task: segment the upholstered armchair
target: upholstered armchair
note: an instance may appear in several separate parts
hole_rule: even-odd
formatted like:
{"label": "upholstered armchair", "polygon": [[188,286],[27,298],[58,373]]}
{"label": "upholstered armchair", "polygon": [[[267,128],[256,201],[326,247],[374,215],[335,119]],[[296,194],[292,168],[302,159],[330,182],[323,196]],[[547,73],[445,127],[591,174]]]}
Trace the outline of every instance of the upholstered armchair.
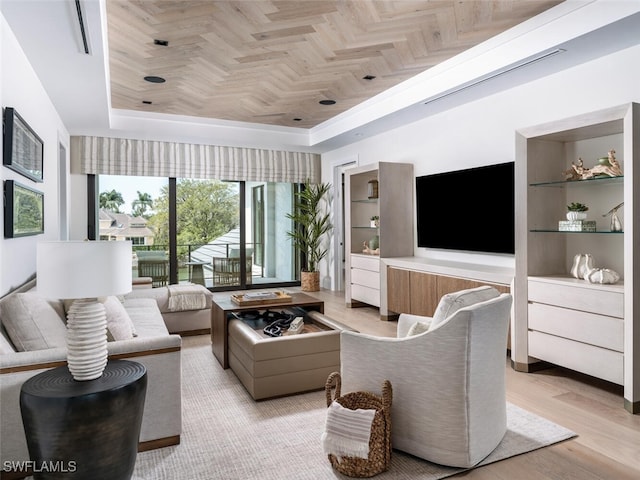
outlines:
{"label": "upholstered armchair", "polygon": [[343,392],[368,391],[378,393],[383,380],[389,379],[394,393],[392,409],[392,444],[394,448],[438,464],[467,468],[475,465],[495,449],[506,432],[506,399],[505,376],[507,335],[512,299],[510,294],[501,294],[492,287],[484,286],[443,296],[433,318],[402,314],[398,321],[398,338],[384,338],[352,332],[342,332],[341,337],[341,371]]}

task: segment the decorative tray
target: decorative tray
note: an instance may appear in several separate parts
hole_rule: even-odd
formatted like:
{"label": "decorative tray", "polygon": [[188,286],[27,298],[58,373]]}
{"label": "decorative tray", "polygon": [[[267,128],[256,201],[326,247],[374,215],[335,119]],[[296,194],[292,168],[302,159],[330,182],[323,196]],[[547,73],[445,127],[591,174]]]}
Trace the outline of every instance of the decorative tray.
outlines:
{"label": "decorative tray", "polygon": [[284,292],[279,291],[277,292],[263,292],[259,294],[232,294],[231,297],[232,302],[238,305],[242,306],[265,305],[288,303],[292,301],[292,297]]}

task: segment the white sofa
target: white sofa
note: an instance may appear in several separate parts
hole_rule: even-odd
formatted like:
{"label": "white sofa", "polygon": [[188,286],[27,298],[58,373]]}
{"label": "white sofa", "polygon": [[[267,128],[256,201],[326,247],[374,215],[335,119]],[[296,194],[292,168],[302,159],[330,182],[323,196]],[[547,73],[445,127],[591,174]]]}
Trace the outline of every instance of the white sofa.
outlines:
{"label": "white sofa", "polygon": [[206,287],[199,285],[178,285],[177,288],[187,288],[189,293],[195,295],[202,295],[204,300],[202,308],[178,308],[172,309],[170,298],[172,289],[177,287],[172,285],[158,288],[138,288],[134,289],[124,297],[128,300],[144,298],[150,298],[155,300],[162,316],[169,333],[176,333],[183,336],[188,335],[192,335],[209,334],[211,326],[212,304],[212,299],[213,295]]}
{"label": "white sofa", "polygon": [[[9,461],[23,461],[29,459],[19,406],[19,396],[21,385],[29,378],[48,369],[66,364],[66,348],[64,344],[64,330],[60,330],[55,322],[55,315],[61,316],[60,323],[65,330],[63,305],[62,301],[45,301],[33,290],[35,279],[3,297],[0,302],[0,447],[2,469]],[[149,298],[126,298],[122,304],[130,319],[137,335],[133,338],[108,342],[109,359],[126,359],[143,364],[147,368],[148,383],[141,430],[139,451],[179,444],[182,426],[181,407],[181,337],[168,332],[155,299]],[[33,322],[27,333],[31,337],[24,341],[15,332],[15,324],[7,316],[23,318]],[[2,478],[19,478],[24,475],[11,474],[2,470]],[[29,351],[16,351],[16,342],[22,343],[19,349],[29,348]],[[17,341],[11,339],[10,330]]]}

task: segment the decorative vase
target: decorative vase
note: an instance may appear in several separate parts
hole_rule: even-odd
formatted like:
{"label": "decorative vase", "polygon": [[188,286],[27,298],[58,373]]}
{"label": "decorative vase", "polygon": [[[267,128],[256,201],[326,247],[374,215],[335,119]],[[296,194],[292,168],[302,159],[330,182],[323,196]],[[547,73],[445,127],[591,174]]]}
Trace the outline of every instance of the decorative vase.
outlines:
{"label": "decorative vase", "polygon": [[587,274],[594,269],[593,262],[593,258],[591,254],[577,254],[574,258],[573,264],[571,270],[571,275],[576,278],[581,279],[586,279]]}
{"label": "decorative vase", "polygon": [[301,291],[311,292],[320,291],[319,275],[318,271],[311,272],[301,271]]}
{"label": "decorative vase", "polygon": [[617,283],[620,279],[620,275],[616,272],[610,269],[604,268],[595,268],[588,272],[585,279],[591,283],[608,284],[613,284]]}
{"label": "decorative vase", "polygon": [[371,199],[377,199],[378,197],[378,180],[374,179],[373,179],[368,182],[368,198]]}
{"label": "decorative vase", "polygon": [[588,217],[586,212],[572,211],[568,211],[566,215],[567,220],[572,221],[580,220],[584,220]]}

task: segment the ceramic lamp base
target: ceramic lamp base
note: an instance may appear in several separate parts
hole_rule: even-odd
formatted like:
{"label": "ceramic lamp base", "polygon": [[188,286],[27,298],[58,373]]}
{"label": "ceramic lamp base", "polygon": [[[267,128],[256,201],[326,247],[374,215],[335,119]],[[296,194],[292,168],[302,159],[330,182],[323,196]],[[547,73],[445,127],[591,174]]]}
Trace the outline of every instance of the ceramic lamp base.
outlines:
{"label": "ceramic lamp base", "polygon": [[106,367],[108,354],[107,345],[107,325],[104,305],[94,299],[78,299],[73,302],[68,312],[67,329],[67,359],[69,371],[75,380],[80,381],[92,380],[100,377]]}

